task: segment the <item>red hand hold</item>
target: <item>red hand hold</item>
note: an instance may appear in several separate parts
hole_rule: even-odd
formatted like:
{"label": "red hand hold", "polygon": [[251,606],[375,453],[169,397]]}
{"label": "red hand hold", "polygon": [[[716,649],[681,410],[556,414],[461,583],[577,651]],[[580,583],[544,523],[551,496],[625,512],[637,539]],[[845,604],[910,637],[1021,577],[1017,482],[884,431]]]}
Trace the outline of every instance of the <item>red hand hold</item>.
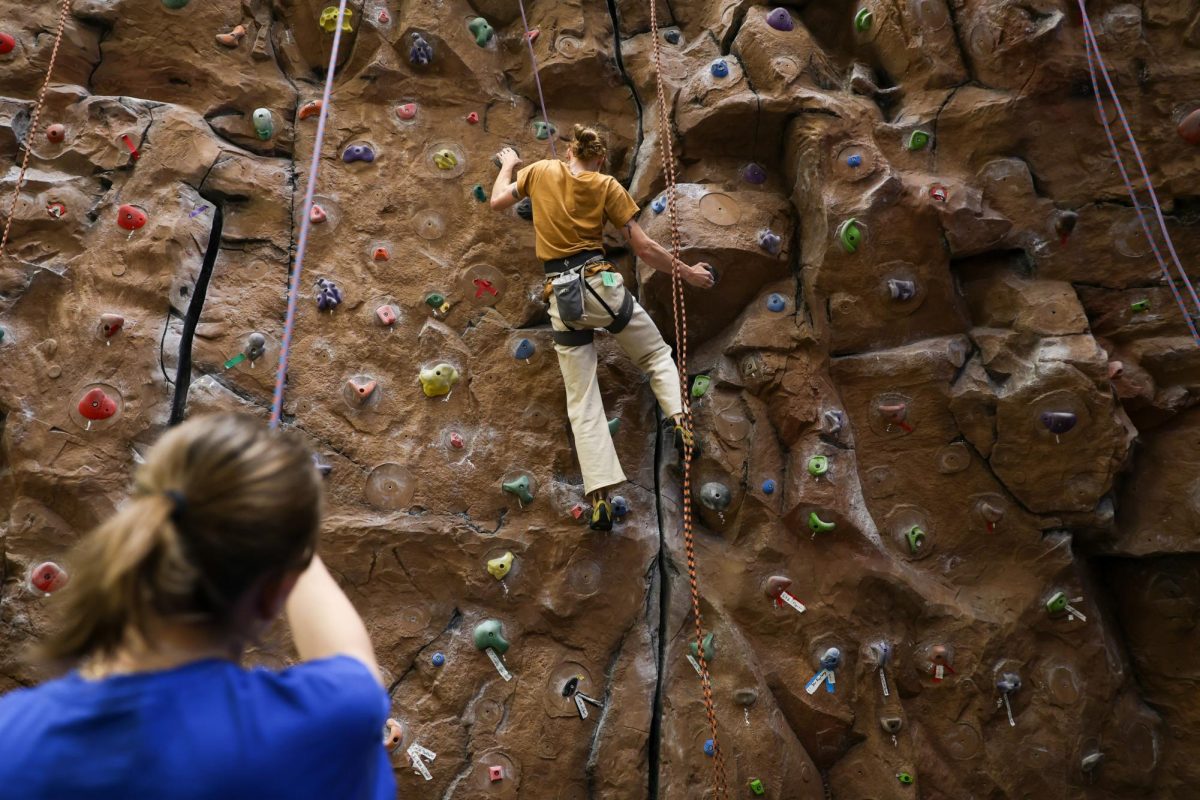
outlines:
{"label": "red hand hold", "polygon": [[360,404],[364,403],[370,398],[377,388],[377,381],[371,380],[362,381],[353,379],[348,380],[348,384],[354,394],[356,401]]}
{"label": "red hand hold", "polygon": [[111,338],[117,335],[123,329],[124,318],[118,314],[107,313],[102,315],[100,320],[102,333],[105,338]]}
{"label": "red hand hold", "polygon": [[78,411],[83,418],[90,421],[102,421],[110,418],[117,413],[117,404],[113,399],[109,398],[101,388],[93,388],[87,392],[79,402]]}
{"label": "red hand hold", "polygon": [[129,135],[122,135],[122,141],[130,152],[133,160],[136,161],[141,156]]}
{"label": "red hand hold", "polygon": [[449,436],[449,442],[452,447],[456,449],[463,449],[465,446],[465,442],[462,436],[457,432],[451,432]]}
{"label": "red hand hold", "polygon": [[65,204],[58,202],[52,202],[48,204],[46,209],[48,214],[55,219],[59,219],[66,215],[67,211]]}
{"label": "red hand hold", "polygon": [[405,120],[410,120],[414,119],[417,113],[417,107],[415,103],[406,103],[396,107],[396,112],[400,119]]}
{"label": "red hand hold", "polygon": [[14,50],[16,42],[14,37],[7,33],[0,33],[0,54],[8,54]]}
{"label": "red hand hold", "polygon": [[397,321],[397,317],[395,311],[391,305],[382,305],[376,311],[376,315],[380,321],[385,326],[392,326]]}
{"label": "red hand hold", "polygon": [[324,223],[327,219],[327,215],[323,208],[319,205],[314,204],[311,209],[310,214],[310,221],[314,224],[319,224]]}
{"label": "red hand hold", "polygon": [[67,584],[69,580],[69,575],[63,568],[53,562],[44,562],[33,569],[29,578],[30,585],[35,589],[45,594],[52,594]]}
{"label": "red hand hold", "polygon": [[46,132],[47,139],[52,143],[60,143],[65,140],[66,132],[65,126],[61,124],[56,123],[47,127]]}
{"label": "red hand hold", "polygon": [[476,288],[475,299],[483,298],[485,292],[493,296],[498,296],[498,291],[490,281],[480,278],[476,278],[473,282]]}
{"label": "red hand hold", "polygon": [[373,257],[375,261],[387,261],[391,258],[388,249],[384,247],[379,247],[374,250]]}
{"label": "red hand hold", "polygon": [[478,123],[480,120],[478,113],[473,111],[467,115],[466,120],[468,123],[473,125]]}
{"label": "red hand hold", "polygon": [[126,204],[119,207],[118,212],[118,224],[121,228],[132,232],[141,228],[147,223],[148,217],[145,211],[133,205]]}
{"label": "red hand hold", "polygon": [[298,116],[299,120],[303,120],[313,116],[317,116],[320,112],[324,102],[316,100],[303,105],[299,111]]}

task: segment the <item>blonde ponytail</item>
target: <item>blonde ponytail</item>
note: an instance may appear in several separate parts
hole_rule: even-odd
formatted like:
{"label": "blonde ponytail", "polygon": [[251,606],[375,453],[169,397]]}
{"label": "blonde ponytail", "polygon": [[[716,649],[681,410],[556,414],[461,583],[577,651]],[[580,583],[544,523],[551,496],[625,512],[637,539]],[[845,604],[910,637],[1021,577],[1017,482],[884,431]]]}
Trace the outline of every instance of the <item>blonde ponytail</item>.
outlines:
{"label": "blonde ponytail", "polygon": [[79,544],[71,557],[72,581],[58,594],[60,625],[34,652],[38,660],[65,667],[92,656],[108,657],[133,637],[149,640],[155,620],[202,621],[234,637],[231,609],[255,581],[265,575],[302,567],[312,556],[320,514],[320,482],[308,449],[290,436],[272,433],[250,418],[225,415],[198,418],[168,432],[150,452],[136,476],[134,497]]}
{"label": "blonde ponytail", "polygon": [[592,161],[596,159],[603,159],[607,157],[607,146],[603,139],[595,129],[576,124],[573,129],[572,140],[569,146],[572,154],[577,158],[583,161]]}

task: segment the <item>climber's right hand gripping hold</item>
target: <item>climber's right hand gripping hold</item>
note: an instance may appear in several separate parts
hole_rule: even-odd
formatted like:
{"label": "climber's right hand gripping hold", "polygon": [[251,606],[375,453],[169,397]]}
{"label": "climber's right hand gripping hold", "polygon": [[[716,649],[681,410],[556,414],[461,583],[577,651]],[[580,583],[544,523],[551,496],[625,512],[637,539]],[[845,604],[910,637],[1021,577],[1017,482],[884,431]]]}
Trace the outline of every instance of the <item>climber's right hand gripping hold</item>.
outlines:
{"label": "climber's right hand gripping hold", "polygon": [[515,205],[520,199],[514,173],[521,160],[519,156],[513,148],[505,147],[495,156],[500,164],[500,170],[493,187],[490,199],[490,206],[493,210],[502,211]]}
{"label": "climber's right hand gripping hold", "polygon": [[642,260],[658,271],[671,274],[677,264],[684,281],[692,286],[703,289],[712,288],[715,284],[714,274],[710,265],[704,262],[691,265],[675,260],[670,253],[647,235],[636,221],[630,220],[624,227],[623,231],[628,242],[638,258]]}

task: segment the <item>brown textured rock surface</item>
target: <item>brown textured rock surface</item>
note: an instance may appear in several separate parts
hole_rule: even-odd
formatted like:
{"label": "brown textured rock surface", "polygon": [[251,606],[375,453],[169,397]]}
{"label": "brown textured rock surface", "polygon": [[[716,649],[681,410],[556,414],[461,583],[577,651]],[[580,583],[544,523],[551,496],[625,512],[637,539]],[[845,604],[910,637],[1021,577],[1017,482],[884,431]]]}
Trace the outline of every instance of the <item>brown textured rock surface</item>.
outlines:
{"label": "brown textured rock surface", "polygon": [[[722,280],[714,292],[687,291],[691,372],[713,380],[694,408],[704,447],[692,485],[723,484],[728,508],[698,507],[697,545],[705,629],[714,633],[713,687],[733,797],[760,778],[769,798],[1194,798],[1199,747],[1195,698],[1200,494],[1196,411],[1200,358],[1145,241],[1097,122],[1076,7],[1064,2],[865,1],[790,6],[791,32],[767,25],[768,5],[660,1],[667,102],[675,128],[683,257],[713,262]],[[285,412],[332,468],[324,554],[367,620],[408,737],[439,753],[428,785],[395,756],[402,797],[709,798],[704,705],[686,654],[693,628],[681,534],[679,465],[638,371],[602,337],[600,378],[628,483],[629,517],[610,535],[591,535],[571,514],[582,494],[527,221],[489,211],[471,190],[494,180],[491,153],[510,143],[528,160],[548,155],[519,14],[511,2],[353,2],[315,193],[328,218],[310,237]],[[11,165],[26,143],[34,153],[0,274],[0,642],[0,690],[35,680],[19,651],[44,628],[51,602],[28,588],[29,570],[54,560],[123,498],[137,456],[162,432],[177,396],[191,414],[221,409],[267,412],[316,121],[298,110],[319,96],[330,47],[315,0],[194,0],[176,12],[153,0],[75,0],[40,132],[28,120],[53,40],[54,4],[0,0],[0,28],[17,42],[0,60],[0,154]],[[629,183],[650,234],[669,242],[670,220],[650,207],[664,187],[647,2],[528,2],[557,148],[575,121],[598,125],[610,136],[613,174]],[[1200,246],[1197,206],[1200,13],[1183,0],[1141,6],[1106,2],[1089,9],[1185,262]],[[621,268],[663,330],[672,331],[669,283],[612,242]],[[470,641],[474,624],[490,617],[504,623],[514,681],[503,681]],[[425,397],[417,374],[445,362],[462,377],[448,397]],[[828,647],[841,649],[835,692],[804,690]],[[75,405],[94,386],[118,403],[117,415],[87,423]],[[185,319],[196,322],[190,391],[174,382]],[[605,705],[582,721],[560,689],[570,677]],[[1010,727],[995,684],[1002,671],[1021,675]],[[782,576],[808,611],[774,606],[764,587]],[[523,505],[499,485],[522,471],[534,480],[535,502]],[[313,302],[318,277],[337,283],[345,301],[330,313]],[[409,63],[413,32],[434,45],[432,65]],[[125,203],[149,217],[133,234],[116,224]],[[483,48],[466,27],[480,13],[496,28]],[[501,584],[484,564],[508,551],[516,562]],[[256,108],[270,110],[275,135],[263,141],[251,122]],[[1062,591],[1087,621],[1046,611]],[[282,639],[255,654],[268,664],[291,658]],[[1044,414],[1075,414],[1075,426],[1056,435]],[[256,332],[264,342],[258,358],[233,363]],[[366,144],[375,161],[343,162],[346,147]],[[205,253],[216,250],[207,290],[196,293]],[[851,251],[838,233],[852,219],[863,237]],[[3,214],[17,175],[13,167],[0,182]],[[436,291],[451,305],[436,316],[424,299]],[[123,317],[121,331],[104,336],[103,314]],[[433,165],[440,149],[455,152],[454,170]],[[528,361],[511,355],[522,338],[536,347]],[[780,237],[777,254],[759,245],[764,230]],[[813,456],[828,458],[828,473],[809,474]],[[858,32],[852,20],[865,7],[873,24]],[[490,764],[506,765],[505,781],[487,780]],[[812,515],[837,527],[813,534]]]}

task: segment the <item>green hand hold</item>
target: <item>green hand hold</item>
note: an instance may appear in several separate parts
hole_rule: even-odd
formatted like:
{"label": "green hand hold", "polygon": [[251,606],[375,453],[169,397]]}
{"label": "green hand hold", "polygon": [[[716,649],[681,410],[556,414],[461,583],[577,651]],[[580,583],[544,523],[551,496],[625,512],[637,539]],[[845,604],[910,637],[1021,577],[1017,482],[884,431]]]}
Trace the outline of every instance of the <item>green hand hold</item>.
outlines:
{"label": "green hand hold", "polygon": [[754,778],[749,781],[749,787],[752,793],[757,796],[765,795],[765,788],[763,783],[760,779]]}
{"label": "green hand hold", "polygon": [[1150,309],[1150,301],[1147,299],[1141,299],[1130,304],[1130,310],[1135,313],[1145,312]]}
{"label": "green hand hold", "polygon": [[926,533],[918,526],[914,526],[905,534],[911,554],[918,553],[926,537]]}
{"label": "green hand hold", "polygon": [[473,635],[475,645],[478,650],[483,651],[490,648],[500,655],[504,655],[509,648],[510,644],[504,636],[502,625],[498,620],[488,619],[480,623],[475,627]]}
{"label": "green hand hold", "polygon": [[2,342],[4,338],[6,332],[2,329],[0,329],[0,342]]}
{"label": "green hand hold", "polygon": [[931,139],[930,134],[922,130],[914,130],[910,135],[905,146],[911,151],[915,151],[920,150],[926,147]]}
{"label": "green hand hold", "polygon": [[[715,651],[714,634],[710,632],[703,639],[703,651],[706,664],[711,664],[715,657]],[[689,646],[689,650],[693,658],[699,658],[699,649],[696,642],[692,641]]]}
{"label": "green hand hold", "polygon": [[823,521],[815,511],[809,513],[808,524],[811,530],[815,533],[828,532],[833,531],[836,527],[836,523]]}
{"label": "green hand hold", "polygon": [[441,293],[430,293],[425,299],[425,303],[432,308],[439,309],[446,304],[446,298]]}
{"label": "green hand hold", "polygon": [[487,202],[489,198],[482,184],[477,183],[472,188],[473,197],[480,203]]}
{"label": "green hand hold", "polygon": [[897,774],[897,778],[900,783],[904,785],[909,785],[913,784],[914,780],[913,776],[906,772],[901,772]]}
{"label": "green hand hold", "polygon": [[615,436],[619,430],[621,426],[621,421],[619,418],[615,418],[608,421],[608,428],[611,436]]}
{"label": "green hand hold", "polygon": [[706,393],[711,383],[711,378],[707,375],[697,375],[694,380],[691,391],[692,398],[702,398]]}
{"label": "green hand hold", "polygon": [[817,455],[810,458],[807,465],[807,471],[814,477],[818,477],[827,473],[829,467],[828,458],[823,455]]}
{"label": "green hand hold", "polygon": [[164,7],[174,10],[182,9],[187,6],[190,0],[162,0]]}
{"label": "green hand hold", "polygon": [[865,8],[861,8],[857,13],[854,19],[854,23],[855,29],[859,32],[866,32],[871,28],[873,21],[873,16],[872,12]]}
{"label": "green hand hold", "polygon": [[1065,592],[1059,591],[1053,594],[1047,601],[1045,605],[1048,612],[1052,614],[1060,613],[1066,610],[1069,602]]}
{"label": "green hand hold", "polygon": [[269,109],[263,108],[258,108],[253,112],[252,119],[253,125],[260,140],[266,141],[272,138],[274,134],[274,125],[273,116]]}
{"label": "green hand hold", "polygon": [[533,503],[534,497],[531,491],[531,483],[528,475],[522,475],[518,477],[502,484],[503,490],[518,497],[523,504]]}
{"label": "green hand hold", "polygon": [[492,27],[484,17],[477,17],[468,22],[468,28],[475,37],[476,44],[481,47],[486,46],[493,37],[494,31]]}
{"label": "green hand hold", "polygon": [[848,253],[856,253],[864,238],[863,231],[856,218],[851,218],[844,221],[837,229],[837,236],[844,251]]}

